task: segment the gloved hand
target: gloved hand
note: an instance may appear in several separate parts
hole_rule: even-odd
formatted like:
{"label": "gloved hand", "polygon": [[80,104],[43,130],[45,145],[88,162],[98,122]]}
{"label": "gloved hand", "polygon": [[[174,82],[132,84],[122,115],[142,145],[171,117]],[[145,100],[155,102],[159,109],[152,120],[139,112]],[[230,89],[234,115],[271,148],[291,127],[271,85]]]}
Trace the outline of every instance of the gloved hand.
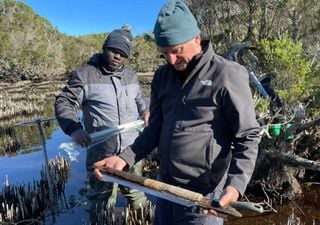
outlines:
{"label": "gloved hand", "polygon": [[87,146],[91,145],[92,141],[88,133],[82,129],[77,129],[79,130],[75,130],[71,135],[72,138],[74,142],[82,147],[89,147]]}

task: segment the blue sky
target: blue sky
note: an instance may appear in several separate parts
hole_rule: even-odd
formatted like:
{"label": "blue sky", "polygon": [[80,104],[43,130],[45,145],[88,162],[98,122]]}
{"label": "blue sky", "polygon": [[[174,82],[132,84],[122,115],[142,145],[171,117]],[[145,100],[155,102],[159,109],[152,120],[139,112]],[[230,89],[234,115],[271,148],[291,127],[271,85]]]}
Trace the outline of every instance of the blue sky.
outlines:
{"label": "blue sky", "polygon": [[161,7],[167,0],[85,0],[19,0],[29,6],[39,15],[48,19],[53,26],[57,28],[61,32],[70,35],[80,35],[96,33],[109,32],[125,24],[129,24],[132,28],[132,32],[134,36],[142,34],[146,32],[151,32],[158,13]]}

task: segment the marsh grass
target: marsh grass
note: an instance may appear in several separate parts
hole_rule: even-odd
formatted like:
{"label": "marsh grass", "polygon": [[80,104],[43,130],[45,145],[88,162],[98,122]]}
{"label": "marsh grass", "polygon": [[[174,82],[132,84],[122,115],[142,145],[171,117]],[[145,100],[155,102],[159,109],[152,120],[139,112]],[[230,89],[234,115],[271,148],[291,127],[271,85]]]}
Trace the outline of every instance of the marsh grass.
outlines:
{"label": "marsh grass", "polygon": [[64,85],[62,82],[52,82],[33,83],[29,81],[21,81],[23,82],[11,83],[0,83],[0,125],[11,124],[20,121],[27,120],[31,118],[38,117],[44,117],[49,116],[48,114],[52,115],[53,109],[53,104],[55,95],[61,90]]}
{"label": "marsh grass", "polygon": [[[49,168],[51,180],[48,181],[43,167],[40,173],[41,177],[39,181],[34,180],[34,181],[27,184],[15,185],[10,184],[9,179],[11,178],[7,178],[6,182],[0,193],[0,224],[35,224],[42,224],[41,221],[43,221],[46,215],[48,215],[48,210],[52,213],[58,213],[54,210],[66,206],[64,195],[64,187],[70,175],[70,163],[65,157],[58,156],[54,159],[49,161]],[[51,182],[53,189],[53,194],[54,198],[50,200],[49,195],[48,182]]]}
{"label": "marsh grass", "polygon": [[30,81],[23,81],[15,83],[0,83],[0,155],[15,155],[15,151],[21,146],[18,140],[22,138],[26,142],[31,139],[33,139],[32,136],[37,136],[37,130],[30,128],[24,128],[27,132],[27,138],[21,137],[26,134],[20,131],[18,136],[13,124],[23,121],[30,121],[36,118],[45,118],[53,115],[53,109],[54,99],[57,93],[59,93],[64,85],[62,81],[56,82],[52,81],[39,83],[33,83]]}
{"label": "marsh grass", "polygon": [[[8,124],[12,124],[18,122],[31,119],[37,117],[49,117],[53,116],[53,108],[55,97],[62,89],[65,85],[65,82],[57,81],[50,81],[38,83],[33,83],[30,81],[23,81],[15,83],[0,83],[0,126]],[[138,75],[140,82],[142,88],[145,96],[150,96],[150,86],[152,78],[153,77],[151,73],[146,73],[144,74],[140,74]]]}
{"label": "marsh grass", "polygon": [[[5,152],[9,153],[20,147],[15,135],[11,132],[7,132],[14,123],[25,121],[31,121],[37,118],[46,118],[54,116],[54,105],[55,97],[62,89],[65,85],[65,82],[59,81],[50,81],[38,83],[34,83],[30,81],[22,81],[15,83],[0,83],[0,155],[4,155]],[[152,78],[152,74],[150,73],[138,74],[141,87],[143,90],[145,96],[150,96],[150,86]],[[32,134],[37,135],[32,130],[28,135]]]}

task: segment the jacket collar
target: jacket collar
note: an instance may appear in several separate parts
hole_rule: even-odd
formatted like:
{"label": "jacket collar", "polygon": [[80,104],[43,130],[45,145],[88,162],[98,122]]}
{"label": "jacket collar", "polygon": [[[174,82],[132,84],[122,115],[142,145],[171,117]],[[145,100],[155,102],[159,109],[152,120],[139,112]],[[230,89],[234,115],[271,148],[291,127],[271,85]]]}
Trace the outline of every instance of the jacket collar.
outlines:
{"label": "jacket collar", "polygon": [[117,70],[113,71],[109,71],[103,63],[102,57],[102,53],[96,53],[89,59],[88,64],[89,64],[96,67],[97,69],[98,67],[100,71],[103,75],[107,75],[116,76],[120,78],[124,74],[124,70],[125,70],[124,66],[119,67]]}
{"label": "jacket collar", "polygon": [[107,75],[114,76],[121,78],[121,77],[124,73],[124,66],[119,67],[118,69],[114,71],[110,71],[102,64],[100,64],[99,67],[100,70],[103,75]]}
{"label": "jacket collar", "polygon": [[211,42],[208,40],[203,40],[201,43],[202,48],[202,52],[194,56],[193,58],[188,65],[186,71],[184,71],[186,78],[184,82],[182,87],[184,87],[195,74],[201,69],[204,64],[214,56],[214,50],[213,50]]}

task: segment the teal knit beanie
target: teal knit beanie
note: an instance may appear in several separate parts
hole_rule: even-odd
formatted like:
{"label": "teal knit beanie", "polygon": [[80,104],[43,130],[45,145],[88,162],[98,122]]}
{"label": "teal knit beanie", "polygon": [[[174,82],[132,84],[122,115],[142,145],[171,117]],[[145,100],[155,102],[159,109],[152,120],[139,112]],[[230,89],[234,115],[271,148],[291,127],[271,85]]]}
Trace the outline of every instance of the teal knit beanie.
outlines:
{"label": "teal knit beanie", "polygon": [[174,0],[165,4],[161,9],[158,15],[154,28],[153,32],[155,37],[156,43],[159,47],[167,47],[176,45],[181,44],[187,42],[191,40],[195,37],[200,34],[200,30],[197,25],[196,19],[190,11],[186,4],[180,0]]}

